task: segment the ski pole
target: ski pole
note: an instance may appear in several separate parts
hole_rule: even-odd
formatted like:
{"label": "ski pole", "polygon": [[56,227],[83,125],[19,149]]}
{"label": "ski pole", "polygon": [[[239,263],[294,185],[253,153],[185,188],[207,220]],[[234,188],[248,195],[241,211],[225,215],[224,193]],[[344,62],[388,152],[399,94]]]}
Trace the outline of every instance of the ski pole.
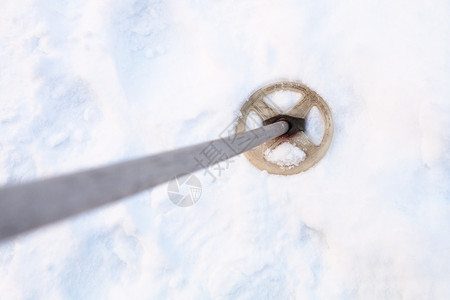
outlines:
{"label": "ski pole", "polygon": [[[115,164],[74,173],[1,188],[0,193],[0,241],[14,236],[93,209],[150,188],[183,174],[187,174],[210,166],[249,150],[261,144],[284,134],[294,128],[284,119],[278,119],[272,124],[224,138],[218,139],[179,149]],[[208,147],[212,147],[220,153],[215,159],[206,166],[199,161],[198,156]]]}

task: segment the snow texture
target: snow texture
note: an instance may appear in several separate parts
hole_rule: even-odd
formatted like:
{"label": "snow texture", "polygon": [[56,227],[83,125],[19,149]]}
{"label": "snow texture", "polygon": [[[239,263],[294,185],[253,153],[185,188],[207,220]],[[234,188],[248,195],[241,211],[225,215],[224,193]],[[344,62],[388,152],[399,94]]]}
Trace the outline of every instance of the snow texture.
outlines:
{"label": "snow texture", "polygon": [[270,175],[255,168],[242,155],[231,160],[226,170],[218,169],[214,173],[196,172],[203,186],[201,200],[186,209],[175,206],[168,198],[166,184],[108,206],[0,244],[0,299],[450,299],[450,101],[450,3],[445,0],[294,1],[248,0],[213,1],[191,0],[151,0],[3,1],[0,18],[0,185],[11,184],[164,151],[216,138],[224,131],[232,130],[242,104],[255,89],[277,80],[300,80],[321,95],[331,108],[335,125],[334,139],[327,154],[312,170],[288,177]]}
{"label": "snow texture", "polygon": [[285,90],[287,91],[279,91],[272,93],[264,98],[264,101],[271,106],[276,108],[278,111],[283,112],[288,112],[292,107],[303,99],[303,95],[301,93]]}
{"label": "snow texture", "polygon": [[285,168],[289,169],[297,165],[306,158],[306,154],[300,149],[293,144],[288,142],[284,142],[279,145],[273,149],[268,149],[264,152],[264,156],[267,161],[274,163],[282,167],[287,167]]}
{"label": "snow texture", "polygon": [[308,114],[306,118],[305,127],[305,133],[309,138],[315,145],[320,145],[321,142],[324,134],[324,122],[320,112],[316,106],[314,106]]}

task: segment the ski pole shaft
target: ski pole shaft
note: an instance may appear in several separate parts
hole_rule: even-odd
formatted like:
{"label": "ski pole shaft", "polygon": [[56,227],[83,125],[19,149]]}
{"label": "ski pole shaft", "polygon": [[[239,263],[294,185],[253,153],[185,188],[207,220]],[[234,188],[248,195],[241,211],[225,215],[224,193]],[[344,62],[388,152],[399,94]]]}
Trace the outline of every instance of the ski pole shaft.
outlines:
{"label": "ski pole shaft", "polygon": [[[9,186],[0,189],[0,241],[37,228],[99,207],[165,182],[176,176],[190,173],[228,159],[234,156],[249,150],[261,144],[286,133],[289,129],[289,124],[283,120],[275,123],[228,137],[150,156],[79,172],[17,185]],[[201,159],[206,154],[215,154],[214,158],[206,163]]]}

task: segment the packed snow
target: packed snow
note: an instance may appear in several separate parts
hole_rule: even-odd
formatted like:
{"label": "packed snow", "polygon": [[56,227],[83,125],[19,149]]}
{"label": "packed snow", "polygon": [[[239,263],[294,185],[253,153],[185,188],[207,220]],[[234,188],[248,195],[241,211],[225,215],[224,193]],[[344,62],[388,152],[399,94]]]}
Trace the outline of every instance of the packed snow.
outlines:
{"label": "packed snow", "polygon": [[303,95],[300,93],[287,90],[283,91],[279,91],[271,93],[271,94],[264,97],[264,101],[272,107],[276,108],[278,111],[287,112],[294,106],[303,99]]}
{"label": "packed snow", "polygon": [[280,80],[299,80],[321,95],[331,108],[335,126],[333,140],[327,154],[315,167],[298,175],[278,176],[256,169],[242,154],[215,170],[195,172],[202,185],[201,199],[194,205],[184,208],[170,202],[165,184],[109,206],[0,243],[0,299],[450,299],[450,100],[450,3],[445,0],[294,1],[248,0],[211,1],[191,0],[151,0],[3,1],[0,18],[0,185],[17,183],[169,150],[217,138],[224,132],[232,131],[242,105],[253,91],[268,83]]}
{"label": "packed snow", "polygon": [[321,142],[323,138],[325,128],[324,127],[324,123],[321,115],[320,112],[316,106],[314,106],[308,114],[305,121],[305,133],[312,142],[316,145],[320,145]]}
{"label": "packed snow", "polygon": [[289,142],[284,142],[277,146],[273,149],[269,148],[264,152],[264,158],[268,161],[276,164],[284,168],[290,169],[295,166],[298,166],[300,162],[304,161],[306,154],[300,149],[293,144]]}

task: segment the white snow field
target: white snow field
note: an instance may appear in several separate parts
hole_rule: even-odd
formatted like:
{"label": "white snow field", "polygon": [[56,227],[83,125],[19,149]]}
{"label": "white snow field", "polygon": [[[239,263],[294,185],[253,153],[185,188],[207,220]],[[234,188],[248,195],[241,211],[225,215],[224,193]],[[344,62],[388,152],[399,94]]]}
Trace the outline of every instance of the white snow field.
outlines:
{"label": "white snow field", "polygon": [[0,12],[0,185],[16,183],[138,157],[213,139],[232,127],[243,103],[253,91],[268,83],[280,80],[299,80],[320,94],[331,108],[336,128],[331,146],[324,158],[308,172],[286,177],[271,175],[252,166],[243,155],[232,159],[227,168],[211,170],[216,179],[203,171],[197,172],[203,188],[199,202],[185,209],[170,202],[165,184],[114,204],[0,244],[0,299],[450,299],[450,3],[445,0],[402,1],[384,0],[352,1],[235,0],[223,1],[182,0],[158,1],[127,0],[33,1],[2,1]]}

